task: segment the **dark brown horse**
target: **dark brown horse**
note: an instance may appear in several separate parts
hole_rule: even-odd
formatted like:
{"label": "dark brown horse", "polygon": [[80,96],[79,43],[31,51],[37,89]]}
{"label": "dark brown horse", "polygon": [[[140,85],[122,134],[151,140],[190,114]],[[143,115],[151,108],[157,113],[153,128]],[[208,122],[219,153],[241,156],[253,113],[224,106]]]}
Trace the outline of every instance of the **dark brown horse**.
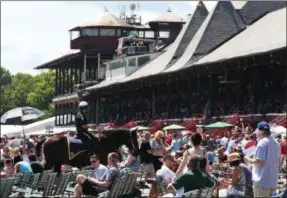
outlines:
{"label": "dark brown horse", "polygon": [[[72,157],[70,157],[70,144],[66,136],[56,136],[56,135],[49,138],[44,142],[42,147],[44,156],[46,162],[45,169],[51,169],[54,165],[54,171],[60,173],[62,164],[72,165],[70,166],[81,168],[85,166],[90,164],[87,150],[83,150],[77,153]],[[94,137],[97,142],[97,147],[95,150],[96,154],[100,157],[101,163],[106,164],[107,162],[107,157],[108,153],[113,152],[117,152],[118,148],[123,145],[126,145],[129,149],[133,150],[138,151],[138,147],[137,136],[136,130],[131,131],[130,129],[110,129],[102,132],[102,137],[99,139]],[[40,148],[39,146],[36,148]]]}

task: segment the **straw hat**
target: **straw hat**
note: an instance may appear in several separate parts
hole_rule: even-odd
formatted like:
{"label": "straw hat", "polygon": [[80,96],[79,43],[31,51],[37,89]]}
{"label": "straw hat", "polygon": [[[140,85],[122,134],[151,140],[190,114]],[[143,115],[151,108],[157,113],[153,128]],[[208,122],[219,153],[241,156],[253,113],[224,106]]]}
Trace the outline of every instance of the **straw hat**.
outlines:
{"label": "straw hat", "polygon": [[225,162],[230,162],[237,161],[241,159],[240,155],[237,153],[231,153],[233,154],[229,154],[227,157],[227,161]]}

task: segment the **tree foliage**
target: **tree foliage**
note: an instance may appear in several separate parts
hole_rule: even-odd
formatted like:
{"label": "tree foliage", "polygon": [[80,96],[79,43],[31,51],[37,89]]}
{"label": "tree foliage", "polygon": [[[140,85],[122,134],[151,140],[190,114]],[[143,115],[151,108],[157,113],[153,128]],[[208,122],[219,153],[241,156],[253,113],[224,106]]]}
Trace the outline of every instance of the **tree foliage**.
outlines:
{"label": "tree foliage", "polygon": [[22,73],[18,73],[14,75],[10,74],[9,70],[5,69],[6,68],[1,67],[0,74],[1,92],[0,115],[2,115],[7,111],[13,108],[27,106],[35,107],[45,112],[47,117],[53,116],[54,109],[53,106],[52,101],[54,94],[54,89],[55,75],[54,71],[43,72],[37,75],[33,76],[29,74]]}

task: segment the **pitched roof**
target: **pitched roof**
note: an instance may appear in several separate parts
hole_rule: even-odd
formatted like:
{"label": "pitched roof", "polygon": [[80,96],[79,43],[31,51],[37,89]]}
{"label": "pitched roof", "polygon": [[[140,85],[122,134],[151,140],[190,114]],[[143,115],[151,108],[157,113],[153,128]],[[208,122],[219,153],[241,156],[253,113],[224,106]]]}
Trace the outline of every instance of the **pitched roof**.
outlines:
{"label": "pitched roof", "polygon": [[181,17],[174,13],[169,9],[168,9],[166,13],[164,13],[156,18],[150,21],[149,20],[149,24],[151,22],[159,22],[174,23],[183,23],[185,22]]}
{"label": "pitched roof", "polygon": [[183,36],[187,29],[187,24],[191,21],[191,16],[188,21],[183,27],[181,31],[175,40],[171,45],[167,47],[165,52],[164,52],[159,56],[136,71],[130,75],[120,79],[117,79],[105,80],[98,84],[88,88],[86,89],[96,89],[105,87],[118,83],[122,83],[140,78],[154,75],[159,73],[164,70],[164,69],[169,62],[173,56]]}
{"label": "pitched roof", "polygon": [[123,20],[117,17],[111,13],[106,9],[105,9],[96,20],[89,21],[79,26],[80,27],[95,27],[99,26],[114,27],[133,27],[133,26],[127,23]]}
{"label": "pitched roof", "polygon": [[198,30],[207,16],[208,16],[208,12],[205,6],[202,2],[199,2],[196,9],[191,17],[192,18],[188,24],[187,30],[186,31],[173,57],[173,60],[170,61],[166,68],[166,69],[173,65],[183,54],[191,41]]}
{"label": "pitched roof", "polygon": [[228,59],[266,52],[286,47],[286,7],[279,10],[270,13],[265,16],[257,21],[239,34],[214,51],[197,62],[194,65],[204,64],[213,62],[222,61]]}
{"label": "pitched roof", "polygon": [[164,72],[168,72],[175,71],[183,67],[187,66],[191,64],[195,61],[204,56],[219,45],[227,40],[232,37],[244,28],[245,28],[245,25],[237,12],[229,1],[219,1],[214,8],[209,14],[206,18],[197,32],[181,57],[177,62]]}
{"label": "pitched roof", "polygon": [[271,12],[277,10],[281,8],[286,7],[286,1],[248,1],[242,8],[239,12],[241,15],[245,23],[245,24],[249,25],[251,24],[264,15],[269,12]]}

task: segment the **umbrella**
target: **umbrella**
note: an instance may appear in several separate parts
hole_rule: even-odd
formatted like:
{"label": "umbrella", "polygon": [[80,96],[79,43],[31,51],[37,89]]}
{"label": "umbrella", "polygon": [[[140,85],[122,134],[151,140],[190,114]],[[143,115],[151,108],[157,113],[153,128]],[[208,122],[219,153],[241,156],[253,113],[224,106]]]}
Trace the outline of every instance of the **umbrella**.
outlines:
{"label": "umbrella", "polygon": [[228,123],[222,122],[215,122],[217,123],[213,123],[209,125],[204,126],[204,128],[209,129],[214,129],[225,128],[229,128],[235,126],[233,125]]}
{"label": "umbrella", "polygon": [[130,130],[135,130],[136,129],[138,131],[143,131],[151,129],[149,127],[141,126],[137,126],[135,127],[134,127]]}
{"label": "umbrella", "polygon": [[186,128],[180,125],[179,125],[174,124],[167,126],[162,129],[164,130],[181,130],[186,129]]}
{"label": "umbrella", "polygon": [[26,121],[36,119],[41,117],[45,115],[43,112],[38,109],[30,107],[20,107],[7,111],[1,118],[1,122],[5,124],[8,119],[18,118],[21,118],[21,121]]}
{"label": "umbrella", "polygon": [[[7,120],[15,118],[21,118],[21,121],[26,121],[36,119],[41,117],[45,115],[45,113],[36,108],[30,107],[18,107],[20,108],[15,108],[4,113],[2,117],[1,116],[1,121],[2,123],[6,123]],[[24,133],[24,125],[23,127],[23,135]]]}

